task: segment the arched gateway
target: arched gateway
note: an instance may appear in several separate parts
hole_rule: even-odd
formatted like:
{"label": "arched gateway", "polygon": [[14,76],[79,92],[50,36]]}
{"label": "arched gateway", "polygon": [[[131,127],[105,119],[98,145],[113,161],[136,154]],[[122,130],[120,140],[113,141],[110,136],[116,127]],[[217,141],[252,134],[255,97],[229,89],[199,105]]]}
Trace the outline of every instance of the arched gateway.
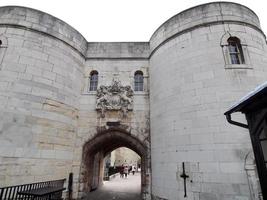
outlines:
{"label": "arched gateway", "polygon": [[81,192],[85,193],[95,189],[102,184],[103,176],[103,161],[105,156],[112,151],[120,147],[126,147],[136,152],[141,158],[141,186],[142,196],[145,196],[149,189],[150,182],[149,177],[150,165],[149,154],[149,150],[144,143],[127,131],[123,129],[111,127],[111,128],[101,131],[98,133],[91,139],[84,144],[83,149],[81,177],[80,177],[82,188]]}

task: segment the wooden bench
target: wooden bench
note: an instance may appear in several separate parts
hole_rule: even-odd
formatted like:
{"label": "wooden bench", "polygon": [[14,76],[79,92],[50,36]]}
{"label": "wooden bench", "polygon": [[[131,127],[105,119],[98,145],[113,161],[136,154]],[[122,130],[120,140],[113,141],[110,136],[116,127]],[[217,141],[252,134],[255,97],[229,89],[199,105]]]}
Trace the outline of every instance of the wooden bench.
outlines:
{"label": "wooden bench", "polygon": [[35,183],[20,185],[12,186],[0,188],[0,200],[22,200],[35,199],[39,200],[54,199],[62,199],[62,191],[66,189],[65,187],[64,189],[64,183],[67,179],[62,179],[58,180],[48,181]]}

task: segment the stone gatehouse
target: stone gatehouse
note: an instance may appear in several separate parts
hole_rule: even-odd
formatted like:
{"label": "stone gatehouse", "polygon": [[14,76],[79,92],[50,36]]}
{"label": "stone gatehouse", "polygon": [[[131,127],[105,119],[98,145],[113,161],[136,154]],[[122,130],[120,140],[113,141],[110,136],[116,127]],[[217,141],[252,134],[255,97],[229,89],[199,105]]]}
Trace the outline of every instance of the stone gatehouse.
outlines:
{"label": "stone gatehouse", "polygon": [[[257,174],[248,131],[228,124],[223,114],[231,104],[259,84],[267,80],[267,53],[266,38],[260,27],[259,20],[253,11],[238,3],[216,2],[193,7],[174,16],[161,25],[154,33],[148,42],[87,42],[79,32],[61,20],[40,11],[23,7],[9,6],[0,8],[0,172],[0,186],[11,185],[67,177],[69,172],[74,173],[74,197],[78,198],[100,184],[103,176],[103,157],[118,147],[126,147],[132,149],[141,157],[142,179],[142,195],[144,199],[166,199],[170,200],[185,199],[184,183],[187,185],[187,200],[240,200],[259,199],[260,191],[257,181]],[[189,177],[185,182],[180,176],[184,170]]]}

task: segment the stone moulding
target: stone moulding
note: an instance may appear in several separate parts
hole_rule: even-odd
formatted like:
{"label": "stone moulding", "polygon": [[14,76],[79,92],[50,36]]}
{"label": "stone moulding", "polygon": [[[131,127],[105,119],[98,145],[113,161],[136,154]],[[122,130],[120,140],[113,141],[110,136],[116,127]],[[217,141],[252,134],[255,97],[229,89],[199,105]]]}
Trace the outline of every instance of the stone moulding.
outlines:
{"label": "stone moulding", "polygon": [[105,113],[107,110],[114,111],[122,111],[124,117],[126,117],[128,111],[133,110],[133,91],[130,86],[122,86],[120,82],[121,81],[117,81],[113,80],[112,84],[109,86],[105,86],[101,85],[97,91],[96,98],[97,96],[96,105],[96,110],[100,112],[101,112],[101,117],[105,117]]}

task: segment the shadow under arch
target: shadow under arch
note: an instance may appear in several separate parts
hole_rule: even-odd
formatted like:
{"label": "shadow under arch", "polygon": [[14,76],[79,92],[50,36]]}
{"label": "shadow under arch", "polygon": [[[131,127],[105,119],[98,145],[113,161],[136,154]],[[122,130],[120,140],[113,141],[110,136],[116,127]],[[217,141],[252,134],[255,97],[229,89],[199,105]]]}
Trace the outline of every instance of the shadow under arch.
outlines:
{"label": "shadow under arch", "polygon": [[83,194],[93,190],[97,189],[98,186],[102,184],[103,180],[103,161],[105,156],[112,151],[120,147],[126,147],[132,150],[138,154],[141,158],[141,190],[142,196],[146,196],[149,190],[150,181],[149,180],[149,171],[150,165],[148,148],[145,143],[140,141],[139,139],[123,129],[119,128],[109,128],[98,133],[84,144],[83,149],[82,162],[83,160],[82,166],[80,182],[83,185],[82,190]]}

